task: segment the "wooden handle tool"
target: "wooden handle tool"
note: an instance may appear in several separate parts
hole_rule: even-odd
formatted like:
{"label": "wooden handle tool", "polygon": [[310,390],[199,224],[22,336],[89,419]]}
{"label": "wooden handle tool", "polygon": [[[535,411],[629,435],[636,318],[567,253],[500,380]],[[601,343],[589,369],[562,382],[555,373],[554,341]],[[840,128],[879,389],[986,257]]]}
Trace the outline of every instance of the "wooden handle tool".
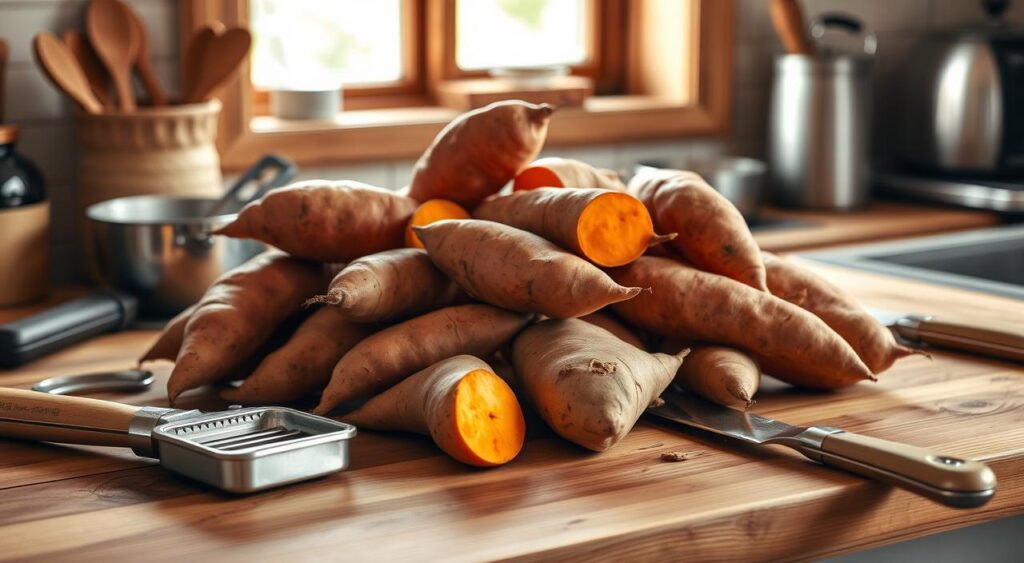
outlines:
{"label": "wooden handle tool", "polygon": [[90,113],[102,113],[102,106],[93,93],[86,77],[78,62],[68,47],[61,41],[49,33],[41,33],[35,36],[33,43],[34,52],[37,62],[51,81],[61,90],[74,100],[83,109]]}
{"label": "wooden handle tool", "polygon": [[232,28],[222,34],[208,39],[203,46],[201,53],[197,55],[196,67],[190,72],[194,72],[194,80],[185,96],[185,102],[196,103],[208,100],[230,77],[243,61],[248,54],[251,44],[251,35],[248,30],[240,28]]}
{"label": "wooden handle tool", "polygon": [[7,42],[0,38],[0,123],[3,123],[4,117],[5,84],[5,74],[9,50]]}
{"label": "wooden handle tool", "polygon": [[106,67],[112,79],[117,95],[118,108],[124,111],[134,111],[136,104],[130,75],[137,59],[140,39],[135,31],[131,17],[116,0],[92,0],[86,12],[86,27],[88,36],[99,58]]}
{"label": "wooden handle tool", "polygon": [[805,29],[805,21],[798,0],[771,0],[770,13],[774,28],[786,52],[790,54],[812,55],[815,51],[807,36]]}
{"label": "wooden handle tool", "polygon": [[109,75],[84,36],[76,30],[68,30],[63,34],[62,38],[77,60],[85,75],[93,93],[105,108],[113,108],[113,99],[111,93],[111,84]]}
{"label": "wooden handle tool", "polygon": [[140,77],[153,106],[164,106],[168,103],[166,95],[158,81],[152,64],[151,55],[150,38],[145,25],[136,12],[126,4],[118,0],[114,0],[128,16],[132,23],[132,29],[138,40],[138,47],[135,62],[135,69]]}
{"label": "wooden handle tool", "polygon": [[93,445],[132,447],[129,431],[132,420],[141,408],[123,404],[80,397],[54,395],[26,390],[0,387],[0,435],[32,440]]}

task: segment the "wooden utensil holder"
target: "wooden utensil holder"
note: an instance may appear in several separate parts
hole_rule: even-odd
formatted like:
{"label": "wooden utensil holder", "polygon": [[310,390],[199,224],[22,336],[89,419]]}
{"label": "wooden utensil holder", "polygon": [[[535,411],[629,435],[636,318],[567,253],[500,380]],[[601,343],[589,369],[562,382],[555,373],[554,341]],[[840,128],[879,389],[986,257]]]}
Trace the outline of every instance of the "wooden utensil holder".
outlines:
{"label": "wooden utensil holder", "polygon": [[48,277],[50,204],[48,200],[40,203],[0,210],[0,283],[0,306],[7,306],[31,301],[45,297],[49,291]]}
{"label": "wooden utensil holder", "polygon": [[109,111],[101,114],[76,113],[76,135],[80,148],[80,158],[77,190],[81,217],[88,205],[113,198],[140,195],[173,195],[203,197],[218,197],[223,191],[219,157],[215,144],[221,103],[214,100],[205,103],[142,108],[130,113]]}

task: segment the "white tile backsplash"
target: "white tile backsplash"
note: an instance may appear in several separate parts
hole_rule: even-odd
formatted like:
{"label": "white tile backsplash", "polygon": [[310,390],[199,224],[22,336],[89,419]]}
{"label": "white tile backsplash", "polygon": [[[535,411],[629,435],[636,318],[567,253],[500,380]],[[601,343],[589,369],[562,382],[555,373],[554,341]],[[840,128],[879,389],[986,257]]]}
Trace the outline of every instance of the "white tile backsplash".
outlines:
{"label": "white tile backsplash", "polygon": [[[71,104],[50,85],[35,66],[31,51],[32,36],[43,29],[56,34],[80,24],[86,0],[0,0],[0,35],[12,44],[7,91],[7,119],[23,126],[21,150],[39,166],[46,176],[53,203],[52,258],[54,279],[67,281],[77,274],[77,212],[74,183],[75,150],[70,119]],[[732,132],[721,139],[681,139],[591,147],[550,147],[542,153],[580,159],[597,166],[626,170],[639,161],[661,161],[670,166],[685,167],[690,162],[729,153],[764,158],[768,96],[771,84],[773,57],[782,51],[771,27],[767,0],[736,0],[735,52]],[[800,0],[807,19],[826,11],[848,12],[864,20],[879,36],[876,81],[876,123],[887,123],[893,118],[901,71],[913,43],[928,29],[954,26],[985,19],[976,0]],[[179,91],[178,52],[178,2],[174,0],[128,0],[148,26],[156,71],[169,93]],[[409,183],[414,160],[403,160],[351,166],[305,167],[300,172],[303,178],[352,179],[395,190]],[[1013,23],[1024,24],[1024,0],[1019,0],[1012,5],[1007,18]],[[885,135],[876,134],[876,153],[885,154]]]}

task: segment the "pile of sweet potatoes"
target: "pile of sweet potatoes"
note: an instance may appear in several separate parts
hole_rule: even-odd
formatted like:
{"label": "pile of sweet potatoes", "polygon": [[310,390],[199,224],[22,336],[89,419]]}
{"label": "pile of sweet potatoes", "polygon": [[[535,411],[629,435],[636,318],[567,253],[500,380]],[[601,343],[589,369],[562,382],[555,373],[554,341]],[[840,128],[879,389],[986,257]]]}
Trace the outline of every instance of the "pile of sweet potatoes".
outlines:
{"label": "pile of sweet potatoes", "polygon": [[532,412],[559,435],[586,448],[601,452],[626,435],[649,405],[672,383],[724,405],[748,406],[754,399],[762,371],[795,385],[830,390],[872,379],[909,351],[835,287],[797,265],[761,252],[736,209],[694,172],[645,168],[625,183],[617,174],[579,161],[550,157],[538,160],[554,107],[507,100],[461,115],[442,131],[416,164],[410,187],[394,192],[351,181],[313,181],[277,189],[245,208],[221,235],[252,238],[277,247],[215,281],[201,301],[171,321],[142,361],[173,360],[167,394],[172,402],[191,389],[217,384],[224,399],[244,404],[299,403],[367,429],[424,433],[453,458],[470,465],[491,466],[512,461],[524,445],[526,413]]}

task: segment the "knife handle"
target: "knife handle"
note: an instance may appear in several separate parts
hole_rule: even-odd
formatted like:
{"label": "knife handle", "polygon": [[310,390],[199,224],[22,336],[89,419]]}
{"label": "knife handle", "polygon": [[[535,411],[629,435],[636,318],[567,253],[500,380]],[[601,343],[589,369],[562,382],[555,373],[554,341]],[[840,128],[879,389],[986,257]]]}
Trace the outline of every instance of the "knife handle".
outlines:
{"label": "knife handle", "polygon": [[901,337],[913,343],[919,344],[923,343],[953,349],[1018,361],[1024,361],[1024,331],[1013,327],[992,328],[966,322],[946,322],[933,317],[917,316],[910,316],[898,322],[895,328]]}
{"label": "knife handle", "polygon": [[903,488],[949,506],[959,508],[973,508],[983,505],[994,495],[996,487],[996,477],[990,468],[984,463],[941,455],[927,449],[847,432],[841,431],[825,435],[813,457],[823,463]]}

